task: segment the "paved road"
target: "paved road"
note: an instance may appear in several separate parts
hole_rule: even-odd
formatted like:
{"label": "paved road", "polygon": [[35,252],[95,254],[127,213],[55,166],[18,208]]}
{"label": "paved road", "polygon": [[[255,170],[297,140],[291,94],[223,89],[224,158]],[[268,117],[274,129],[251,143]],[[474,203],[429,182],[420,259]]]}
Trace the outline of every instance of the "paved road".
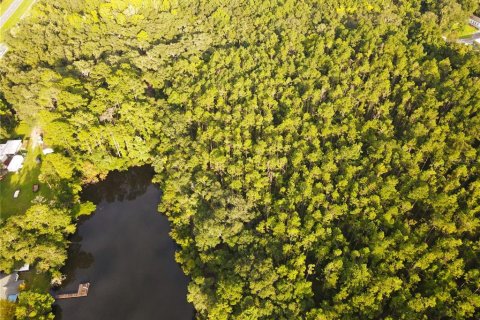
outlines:
{"label": "paved road", "polygon": [[464,39],[460,39],[456,41],[459,43],[466,44],[470,44],[470,45],[474,43],[474,40],[479,39],[480,39],[480,31],[479,31],[469,36],[471,37]]}
{"label": "paved road", "polygon": [[8,48],[6,44],[2,43],[0,43],[0,58],[2,58],[4,54],[8,51]]}
{"label": "paved road", "polygon": [[30,146],[33,151],[36,147],[38,143],[39,144],[41,137],[40,129],[38,127],[34,127],[31,132],[30,137]]}
{"label": "paved road", "polygon": [[22,3],[25,0],[14,0],[9,7],[4,11],[0,17],[0,30],[3,26],[8,20],[16,11]]}

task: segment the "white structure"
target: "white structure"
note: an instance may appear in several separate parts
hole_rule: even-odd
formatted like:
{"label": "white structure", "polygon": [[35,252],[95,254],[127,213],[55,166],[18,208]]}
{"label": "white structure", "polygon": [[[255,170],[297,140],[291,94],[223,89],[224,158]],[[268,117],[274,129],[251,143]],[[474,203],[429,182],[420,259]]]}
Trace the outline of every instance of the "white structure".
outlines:
{"label": "white structure", "polygon": [[19,292],[19,286],[25,282],[22,280],[18,280],[19,277],[17,273],[14,273],[7,275],[3,273],[0,273],[0,299],[4,300],[8,300],[12,302],[16,302]]}
{"label": "white structure", "polygon": [[22,145],[22,140],[8,140],[5,147],[4,154],[9,155],[13,155],[17,153],[20,149]]}
{"label": "white structure", "polygon": [[469,19],[469,21],[470,25],[471,25],[477,28],[478,29],[480,29],[480,18],[476,16],[472,15]]}
{"label": "white structure", "polygon": [[20,149],[22,145],[22,140],[9,140],[4,144],[0,145],[1,146],[0,149],[2,153],[0,154],[3,158],[4,154],[6,156],[15,155]]}
{"label": "white structure", "polygon": [[7,168],[8,171],[11,172],[16,172],[21,168],[23,167],[24,157],[20,155],[15,155],[11,160]]}
{"label": "white structure", "polygon": [[0,144],[0,161],[3,162],[7,159],[7,155],[5,154],[4,153],[4,149],[5,151],[6,144]]}
{"label": "white structure", "polygon": [[29,269],[30,265],[28,264],[24,264],[23,266],[18,269],[16,269],[13,271],[20,272],[25,271],[29,271]]}
{"label": "white structure", "polygon": [[22,145],[22,140],[9,140],[4,144],[0,144],[0,160],[2,163],[8,160],[9,157],[15,155],[20,149]]}
{"label": "white structure", "polygon": [[43,150],[43,154],[45,155],[53,153],[55,151],[51,148],[46,148],[44,149]]}
{"label": "white structure", "polygon": [[480,46],[480,39],[475,39],[474,42],[475,43]]}

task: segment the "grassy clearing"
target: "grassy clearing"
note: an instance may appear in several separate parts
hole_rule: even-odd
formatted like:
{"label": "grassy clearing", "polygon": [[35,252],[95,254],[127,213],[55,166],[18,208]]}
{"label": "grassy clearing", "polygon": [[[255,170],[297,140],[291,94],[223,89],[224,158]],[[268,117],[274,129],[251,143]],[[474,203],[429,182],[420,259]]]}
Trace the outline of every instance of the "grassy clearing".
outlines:
{"label": "grassy clearing", "polygon": [[459,31],[459,36],[461,39],[468,38],[474,33],[478,32],[479,30],[474,27],[470,25],[465,25],[463,29]]}
{"label": "grassy clearing", "polygon": [[[35,150],[27,152],[23,166],[18,173],[8,173],[6,177],[0,182],[0,191],[1,195],[0,204],[0,210],[2,219],[5,219],[12,215],[24,213],[31,205],[31,201],[38,195],[48,198],[51,198],[51,190],[45,185],[41,185],[38,180],[38,176],[40,173],[40,166],[36,162],[36,157],[41,154],[41,148],[36,148]],[[38,192],[33,193],[33,184],[39,184],[40,188]],[[14,199],[13,195],[16,190],[20,190],[18,198]]]}
{"label": "grassy clearing", "polygon": [[[3,38],[5,33],[12,27],[18,23],[24,14],[28,11],[31,6],[36,0],[24,0],[22,4],[20,5],[16,11],[6,22],[2,28],[2,33],[1,35],[3,40]],[[8,1],[3,1],[1,5],[2,14],[6,8],[10,5],[13,0],[6,0]]]}
{"label": "grassy clearing", "polygon": [[28,290],[30,289],[34,289],[38,290],[42,292],[48,292],[51,286],[50,285],[50,279],[47,273],[37,273],[35,269],[28,270],[30,271],[20,273],[20,279],[25,280],[26,288],[24,288]]}
{"label": "grassy clearing", "polygon": [[[24,149],[18,153],[24,154],[25,160],[23,166],[18,173],[8,173],[6,177],[0,182],[0,223],[12,215],[23,214],[31,205],[32,200],[38,196],[41,196],[47,199],[53,199],[53,191],[45,184],[41,184],[38,179],[40,173],[41,165],[36,162],[37,157],[42,158],[42,146],[37,146],[33,149],[34,141],[31,135],[33,128],[29,124],[22,122],[16,128],[11,138],[21,138],[24,143]],[[20,279],[25,280],[25,284],[20,290],[33,290],[39,292],[48,292],[51,287],[51,276],[49,272],[41,273],[37,272],[34,265],[29,271],[19,273]],[[14,190],[20,190],[19,198],[14,199],[13,197]],[[38,192],[33,192],[33,184],[38,184],[40,188]]]}
{"label": "grassy clearing", "polygon": [[28,124],[25,122],[20,122],[20,123],[15,129],[15,135],[22,138],[26,138],[30,133],[32,129],[32,127]]}

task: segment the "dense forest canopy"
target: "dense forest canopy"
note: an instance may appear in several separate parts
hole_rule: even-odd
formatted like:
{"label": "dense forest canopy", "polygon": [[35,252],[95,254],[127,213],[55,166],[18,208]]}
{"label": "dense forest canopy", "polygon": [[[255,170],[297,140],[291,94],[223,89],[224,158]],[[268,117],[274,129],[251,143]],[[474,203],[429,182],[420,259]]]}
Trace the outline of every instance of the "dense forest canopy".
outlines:
{"label": "dense forest canopy", "polygon": [[[172,222],[172,236],[180,247],[176,259],[191,278],[188,297],[202,319],[468,319],[480,318],[480,56],[473,48],[446,42],[441,37],[479,8],[476,0],[356,0],[220,1],[216,0],[84,1],[38,1],[29,19],[10,31],[7,41],[12,47],[0,63],[2,116],[12,123],[22,120],[40,124],[46,142],[59,150],[53,165],[42,168],[43,178],[56,184],[94,182],[104,177],[108,171],[147,163],[153,165],[164,194],[159,208]],[[23,221],[17,216],[3,225],[21,233]],[[33,259],[4,253],[8,261]],[[35,257],[47,270],[49,260]],[[70,226],[70,221],[62,220],[58,225]]]}

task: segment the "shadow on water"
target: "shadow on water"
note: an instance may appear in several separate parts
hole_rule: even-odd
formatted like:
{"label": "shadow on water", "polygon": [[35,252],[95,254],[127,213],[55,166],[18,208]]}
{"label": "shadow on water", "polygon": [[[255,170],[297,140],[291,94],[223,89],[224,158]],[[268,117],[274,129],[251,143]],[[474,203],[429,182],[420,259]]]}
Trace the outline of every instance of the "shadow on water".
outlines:
{"label": "shadow on water", "polygon": [[57,320],[99,320],[135,320],[154,319],[191,320],[194,315],[194,308],[186,300],[188,280],[174,258],[176,246],[169,235],[170,227],[168,220],[157,212],[157,207],[161,197],[161,191],[150,182],[154,173],[151,167],[137,167],[124,172],[111,172],[105,181],[86,187],[82,194],[82,199],[94,202],[97,206],[95,213],[79,222],[77,231],[71,238],[67,263],[62,272],[66,277],[61,287],[55,290],[53,294],[76,292],[79,284],[83,282],[91,282],[90,289],[87,297],[59,300],[54,304],[54,311]]}
{"label": "shadow on water", "polygon": [[62,269],[62,273],[66,276],[63,282],[63,286],[67,285],[71,283],[76,283],[89,280],[87,279],[78,279],[74,278],[75,274],[75,269],[86,269],[92,266],[94,262],[94,257],[91,253],[81,250],[81,246],[80,242],[72,242],[70,245],[68,255],[68,264]]}
{"label": "shadow on water", "polygon": [[151,183],[154,173],[153,168],[148,166],[130,168],[128,171],[114,171],[108,174],[107,179],[104,180],[96,184],[89,185],[83,189],[81,196],[83,200],[91,201],[96,204],[98,204],[103,201],[110,203],[115,201],[132,200],[145,193],[148,187],[153,184]]}

